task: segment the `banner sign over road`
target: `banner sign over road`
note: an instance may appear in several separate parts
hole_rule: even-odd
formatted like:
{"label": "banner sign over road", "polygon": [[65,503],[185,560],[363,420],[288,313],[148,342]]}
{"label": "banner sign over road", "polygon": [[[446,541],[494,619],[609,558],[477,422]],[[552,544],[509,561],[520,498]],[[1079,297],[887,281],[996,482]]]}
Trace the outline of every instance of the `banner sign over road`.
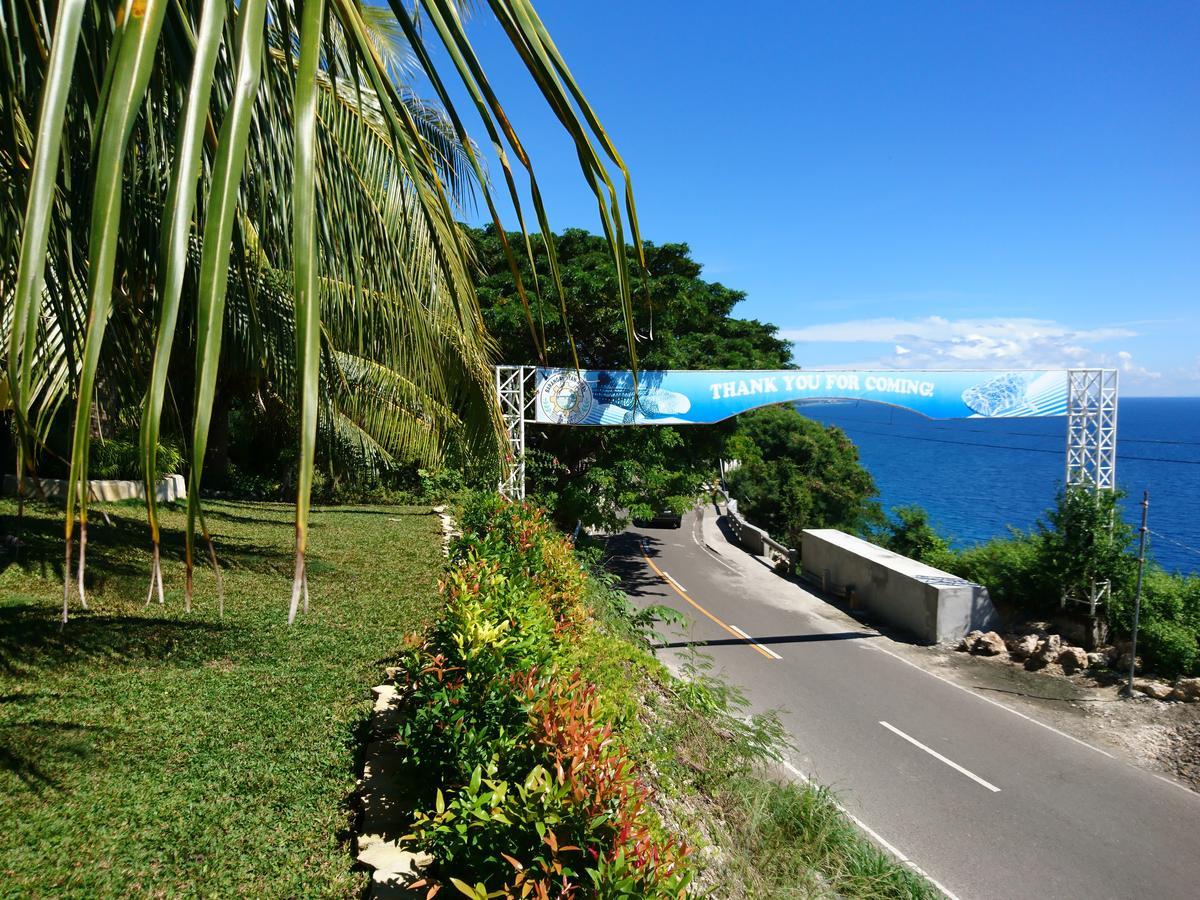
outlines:
{"label": "banner sign over road", "polygon": [[682,424],[714,423],[757,407],[786,402],[814,400],[853,400],[872,401],[910,409],[931,418],[1032,417],[1067,415],[1068,370],[1007,371],[801,370],[699,370],[645,371],[638,374],[636,397],[633,377],[630,371],[538,368],[535,420],[539,423],[581,425]]}

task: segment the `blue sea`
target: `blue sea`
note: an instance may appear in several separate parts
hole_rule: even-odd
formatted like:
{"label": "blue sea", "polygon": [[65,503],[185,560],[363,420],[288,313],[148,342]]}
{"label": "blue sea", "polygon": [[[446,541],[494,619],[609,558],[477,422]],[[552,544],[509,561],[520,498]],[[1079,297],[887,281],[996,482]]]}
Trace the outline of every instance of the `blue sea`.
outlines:
{"label": "blue sea", "polygon": [[[1065,475],[1065,418],[937,421],[900,409],[860,401],[801,406],[803,415],[844,429],[859,447],[861,460],[874,477],[885,509],[915,503],[927,509],[935,526],[959,547],[1007,534],[1009,527],[1029,530],[1052,504]],[[1200,398],[1121,398],[1119,402],[1117,480],[1125,492],[1124,513],[1128,522],[1138,525],[1143,490],[1149,490],[1149,555],[1168,570],[1200,574]]]}

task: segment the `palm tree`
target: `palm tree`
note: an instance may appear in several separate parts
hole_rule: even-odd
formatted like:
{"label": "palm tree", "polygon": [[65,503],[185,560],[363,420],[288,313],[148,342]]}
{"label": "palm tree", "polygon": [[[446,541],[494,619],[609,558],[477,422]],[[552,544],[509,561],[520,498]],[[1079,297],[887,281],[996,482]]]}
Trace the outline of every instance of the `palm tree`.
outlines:
{"label": "palm tree", "polygon": [[[0,68],[0,275],[8,393],[18,435],[18,485],[22,491],[58,409],[74,404],[65,530],[64,621],[72,594],[72,548],[78,516],[78,582],[81,601],[87,536],[87,463],[97,382],[122,408],[138,408],[154,563],[150,586],[161,594],[158,523],[153,498],[159,432],[168,394],[191,387],[187,546],[189,601],[196,525],[207,538],[198,498],[219,375],[239,365],[291,399],[300,424],[296,508],[296,560],[289,622],[307,591],[304,557],[318,424],[368,455],[435,454],[451,430],[462,428],[476,444],[495,447],[500,427],[488,371],[491,343],[483,328],[473,288],[474,259],[455,217],[474,189],[500,224],[483,165],[424,42],[436,34],[495,147],[526,245],[506,253],[532,252],[509,152],[526,172],[533,210],[543,236],[551,234],[533,169],[483,71],[453,0],[390,0],[389,37],[380,12],[350,0],[125,0],[115,13],[96,0],[60,0],[55,8],[2,5],[3,51]],[[641,255],[628,173],[528,0],[490,0],[488,5],[576,147],[618,267],[632,362],[635,366],[632,279],[624,252],[626,227]],[[423,102],[402,85],[407,65],[432,83],[440,109]],[[531,302],[518,284],[532,332],[542,299],[536,278]],[[607,169],[611,163],[624,173],[624,205]],[[547,241],[551,285],[559,279],[552,243]]]}

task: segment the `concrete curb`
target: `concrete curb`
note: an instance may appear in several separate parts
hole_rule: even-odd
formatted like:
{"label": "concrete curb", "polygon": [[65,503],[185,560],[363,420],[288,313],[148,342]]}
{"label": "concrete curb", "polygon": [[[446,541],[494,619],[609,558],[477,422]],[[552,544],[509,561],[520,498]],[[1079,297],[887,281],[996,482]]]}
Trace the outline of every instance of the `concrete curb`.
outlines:
{"label": "concrete curb", "polygon": [[396,670],[388,668],[389,681],[374,687],[375,701],[369,724],[372,739],[365,748],[363,771],[358,781],[358,793],[362,807],[362,817],[357,836],[357,861],[373,870],[369,896],[377,898],[412,897],[408,887],[433,860],[429,854],[405,849],[398,840],[410,823],[402,801],[410,788],[398,775],[402,753],[394,739],[406,699],[391,680]]}
{"label": "concrete curb", "polygon": [[[141,481],[127,480],[90,480],[88,484],[89,502],[114,502],[136,499],[145,499],[145,487]],[[181,474],[165,475],[157,484],[155,492],[156,500],[163,503],[186,499],[186,482]],[[39,481],[46,498],[65,498],[67,491],[67,481],[63,479],[43,479]],[[15,496],[17,492],[16,476],[10,474],[4,476],[3,491],[5,495]],[[37,487],[33,479],[27,477],[25,483],[26,497],[38,497]]]}

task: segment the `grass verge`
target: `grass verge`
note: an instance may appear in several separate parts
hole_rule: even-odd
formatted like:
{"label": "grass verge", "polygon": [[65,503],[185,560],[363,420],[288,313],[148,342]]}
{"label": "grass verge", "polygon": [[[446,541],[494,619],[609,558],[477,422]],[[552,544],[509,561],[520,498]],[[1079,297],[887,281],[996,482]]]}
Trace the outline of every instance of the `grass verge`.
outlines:
{"label": "grass verge", "polygon": [[[211,502],[206,511],[222,562],[226,592],[225,617],[219,620],[211,570],[198,570],[194,612],[183,614],[182,514],[164,510],[166,606],[144,606],[150,562],[144,512],[136,505],[109,505],[109,523],[95,510],[90,520],[88,552],[91,613],[73,609],[71,622],[60,632],[62,545],[61,510],[27,507],[21,547],[0,543],[0,894],[24,896],[200,895],[351,896],[363,888],[367,875],[352,870],[346,842],[360,726],[365,722],[381,667],[398,652],[405,632],[427,627],[440,609],[435,582],[443,567],[438,520],[424,508],[324,508],[314,511],[310,556],[311,612],[292,629],[285,625],[293,552],[293,511],[283,504]],[[16,534],[15,503],[1,500],[0,536]]]}

